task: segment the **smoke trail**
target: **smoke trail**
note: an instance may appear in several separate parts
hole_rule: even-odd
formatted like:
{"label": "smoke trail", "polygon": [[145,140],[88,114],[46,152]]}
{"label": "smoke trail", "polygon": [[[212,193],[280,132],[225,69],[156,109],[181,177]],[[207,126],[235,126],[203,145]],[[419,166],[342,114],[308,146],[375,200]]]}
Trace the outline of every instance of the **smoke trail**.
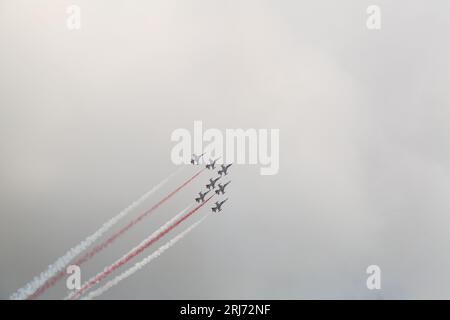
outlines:
{"label": "smoke trail", "polygon": [[73,259],[83,251],[85,250],[108,230],[130,212],[166,183],[175,175],[180,172],[183,167],[176,170],[146,193],[144,194],[130,205],[115,216],[105,223],[96,231],[76,246],[72,248],[54,262],[48,266],[46,271],[42,272],[39,276],[33,277],[35,278],[10,296],[10,299],[25,299],[31,295],[37,290],[59,271],[65,268],[69,263]]}
{"label": "smoke trail", "polygon": [[[131,252],[133,252],[137,250],[147,242],[153,240],[151,239],[159,238],[157,237],[173,224],[179,220],[193,204],[189,204],[187,207],[182,210],[168,221],[165,223],[154,232],[148,237],[145,239],[139,244],[129,251],[114,263],[123,259]],[[76,295],[79,293],[75,291],[71,293],[64,299],[66,300],[71,299]],[[93,277],[84,283],[87,285],[90,281],[94,279],[96,277]]]}
{"label": "smoke trail", "polygon": [[[91,258],[114,242],[118,238],[148,215],[155,210],[179,191],[198,176],[205,169],[202,169],[161,200],[159,202],[136,218],[129,223],[102,243],[96,246],[89,252],[88,252],[74,262],[73,264],[79,266],[91,259]],[[36,291],[30,295],[28,299],[34,299],[56,284],[60,280],[65,276],[65,271],[64,269],[75,256],[70,259],[65,260],[65,264],[50,275],[46,277],[44,282],[42,282],[38,288],[32,291]],[[172,176],[178,172],[178,170],[163,181],[165,183]],[[162,186],[161,182],[159,186]],[[77,255],[82,251],[82,249]]]}
{"label": "smoke trail", "polygon": [[206,215],[198,221],[194,223],[189,227],[185,230],[176,236],[160,247],[154,252],[119,275],[105,284],[105,285],[91,292],[86,296],[81,299],[84,300],[89,300],[95,298],[99,296],[114,286],[118,284],[123,280],[124,280],[138,271],[153,260],[160,256],[165,251],[171,247],[185,236],[195,228],[206,219],[210,215]]}
{"label": "smoke trail", "polygon": [[147,248],[157,241],[188,218],[198,210],[210,200],[214,195],[212,195],[202,203],[183,216],[155,237],[150,236],[146,239],[137,247],[133,249],[121,258],[106,268],[88,281],[77,291],[69,295],[64,299],[76,299],[80,296],[87,290],[99,282],[104,278],[117,269],[128,262],[133,258],[142,252]]}
{"label": "smoke trail", "polygon": [[[128,252],[132,252],[136,250],[141,246],[145,244],[146,242],[158,237],[165,230],[182,217],[189,208],[193,206],[193,204],[189,204],[187,207],[182,210],[159,228],[155,231],[138,245]],[[75,291],[68,295],[65,299],[71,299],[77,292]],[[124,255],[124,256],[117,260],[118,261],[119,261],[125,257],[128,253]],[[85,283],[86,284],[90,282],[90,281],[94,279],[94,277]]]}

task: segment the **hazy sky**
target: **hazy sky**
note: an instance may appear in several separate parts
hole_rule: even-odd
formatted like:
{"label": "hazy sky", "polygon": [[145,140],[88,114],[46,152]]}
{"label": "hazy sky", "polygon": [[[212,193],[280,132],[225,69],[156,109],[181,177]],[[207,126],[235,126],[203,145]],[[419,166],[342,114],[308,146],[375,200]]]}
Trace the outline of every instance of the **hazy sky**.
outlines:
{"label": "hazy sky", "polygon": [[[99,0],[49,1],[0,0],[0,298],[4,299],[98,227],[176,169],[170,159],[172,131],[178,128],[193,129],[194,120],[201,120],[206,128],[280,128],[280,174],[261,177],[258,166],[232,166],[229,199],[221,214],[212,217],[157,260],[101,297],[133,299],[238,298],[450,298],[450,83],[449,0],[308,1],[215,1],[207,0],[113,1]],[[210,177],[206,172],[198,180],[82,268],[83,279],[89,278],[126,252],[189,203]],[[190,166],[144,204],[140,210],[152,205],[197,170]],[[371,291],[366,288],[366,268],[373,263],[382,269],[382,291]],[[368,31],[366,8],[373,3],[381,6],[382,30]],[[66,8],[73,3],[81,7],[81,29],[76,31],[66,29]],[[62,298],[66,292],[62,282],[42,298]]]}

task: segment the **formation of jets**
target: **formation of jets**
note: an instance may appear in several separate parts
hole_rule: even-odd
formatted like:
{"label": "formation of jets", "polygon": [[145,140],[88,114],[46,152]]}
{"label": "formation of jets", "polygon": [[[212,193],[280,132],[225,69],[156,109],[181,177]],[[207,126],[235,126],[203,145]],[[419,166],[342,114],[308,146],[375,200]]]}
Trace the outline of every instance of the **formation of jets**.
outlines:
{"label": "formation of jets", "polygon": [[[195,199],[196,203],[202,203],[206,201],[206,195],[212,191],[214,191],[216,195],[225,195],[225,189],[227,185],[231,183],[231,180],[225,183],[218,183],[217,188],[216,185],[217,181],[228,174],[228,170],[232,164],[222,164],[217,172],[219,176],[215,178],[210,178],[208,184],[206,184],[207,191],[204,192],[200,191]],[[215,202],[214,207],[211,208],[212,212],[218,212],[222,211],[222,205],[229,199],[227,198],[223,200]],[[193,154],[191,160],[191,164],[195,165],[199,165],[200,160],[205,153],[198,155]],[[216,168],[216,162],[219,158],[214,160],[210,159],[208,164],[206,164],[206,169],[213,170]]]}
{"label": "formation of jets", "polygon": [[199,197],[195,198],[195,201],[199,203],[200,202],[202,202],[202,204],[205,200],[205,196],[211,191],[204,192],[203,194],[200,190],[199,195]]}

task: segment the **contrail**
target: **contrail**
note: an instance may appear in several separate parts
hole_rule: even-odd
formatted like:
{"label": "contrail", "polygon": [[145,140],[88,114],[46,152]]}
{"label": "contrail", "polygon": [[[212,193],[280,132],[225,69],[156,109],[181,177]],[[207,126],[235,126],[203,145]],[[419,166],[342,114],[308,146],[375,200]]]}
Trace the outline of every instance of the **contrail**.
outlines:
{"label": "contrail", "polygon": [[[145,242],[155,238],[179,219],[185,214],[185,212],[194,204],[190,204],[176,215],[159,228],[154,232],[147,238],[141,242],[138,246],[135,247],[131,250],[128,252],[132,252],[144,244],[145,244]],[[70,299],[78,292],[73,292],[66,297],[66,299]],[[90,281],[94,279],[94,277],[85,283],[86,284],[90,282]],[[125,257],[127,254],[121,258],[116,261],[120,261],[123,257]]]}
{"label": "contrail", "polygon": [[[118,238],[125,233],[132,227],[139,222],[148,215],[154,211],[165,202],[178,192],[189,183],[193,180],[205,170],[201,168],[201,170],[187,180],[177,188],[162,199],[156,204],[152,207],[144,212],[110,237],[102,243],[96,246],[90,251],[85,254],[75,261],[73,264],[79,266],[91,259],[91,258],[114,242]],[[64,267],[59,272],[59,273],[48,279],[34,294],[29,297],[29,299],[35,299],[49,288],[56,284],[60,280],[65,276],[65,272]]]}
{"label": "contrail", "polygon": [[84,300],[89,300],[95,298],[99,296],[114,286],[118,284],[123,280],[124,280],[138,271],[153,260],[160,256],[165,251],[171,247],[185,236],[195,228],[206,219],[210,215],[206,215],[198,221],[194,223],[189,227],[185,230],[176,236],[160,247],[154,252],[124,272],[108,282],[103,286],[91,292],[86,296],[81,299]]}
{"label": "contrail", "polygon": [[142,242],[139,246],[133,249],[121,258],[106,268],[88,281],[77,291],[69,295],[64,299],[76,299],[82,295],[85,291],[89,289],[111,273],[123,265],[142,252],[151,245],[156,242],[169,232],[176,227],[193,214],[197,211],[211,199],[215,195],[212,195],[202,203],[190,211],[161,232],[157,235],[153,234]]}
{"label": "contrail", "polygon": [[35,278],[10,296],[10,299],[25,299],[34,293],[43,285],[60,271],[64,269],[69,263],[72,260],[78,255],[85,250],[108,230],[135,208],[138,206],[152,194],[160,188],[174,176],[181,171],[182,167],[176,170],[146,193],[104,224],[96,231],[76,246],[72,248],[54,262],[48,266],[46,271],[42,272],[39,276],[33,277]]}

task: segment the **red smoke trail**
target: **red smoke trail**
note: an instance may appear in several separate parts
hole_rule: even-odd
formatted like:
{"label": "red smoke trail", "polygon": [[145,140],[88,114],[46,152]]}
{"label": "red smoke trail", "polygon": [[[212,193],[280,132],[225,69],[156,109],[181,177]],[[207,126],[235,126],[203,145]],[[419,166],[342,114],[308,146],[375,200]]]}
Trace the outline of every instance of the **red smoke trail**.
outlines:
{"label": "red smoke trail", "polygon": [[[152,207],[143,213],[110,237],[102,243],[93,248],[91,251],[85,254],[72,264],[79,266],[84,263],[90,260],[91,258],[104,249],[125,233],[132,227],[154,211],[198,176],[206,169],[203,168],[198,172],[161,200]],[[31,295],[28,298],[28,300],[32,300],[38,297],[48,289],[52,287],[66,275],[65,270],[62,270],[50,279]]]}
{"label": "red smoke trail", "polygon": [[212,195],[202,203],[190,211],[169,227],[158,235],[157,237],[150,239],[118,261],[107,267],[104,271],[100,273],[87,283],[82,286],[71,299],[76,299],[80,297],[84,291],[89,289],[111,273],[120,267],[128,262],[133,258],[142,252],[147,248],[160,239],[188,218],[198,210],[210,200],[214,195]]}

